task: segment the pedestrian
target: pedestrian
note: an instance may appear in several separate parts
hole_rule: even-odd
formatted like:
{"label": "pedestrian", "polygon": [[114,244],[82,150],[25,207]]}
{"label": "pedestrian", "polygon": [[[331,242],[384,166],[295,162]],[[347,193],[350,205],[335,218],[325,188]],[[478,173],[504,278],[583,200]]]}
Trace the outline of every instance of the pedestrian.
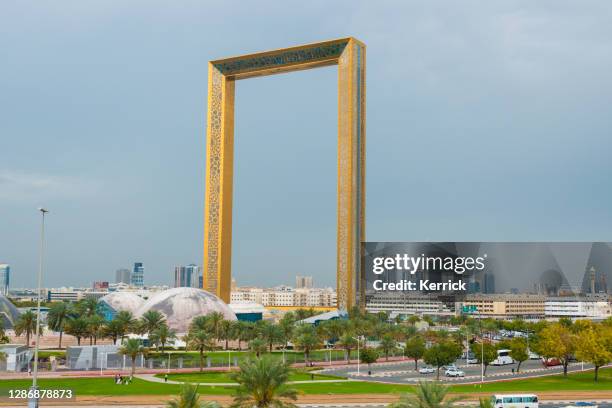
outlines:
{"label": "pedestrian", "polygon": [[168,376],[166,373],[164,376],[164,381],[166,384],[168,380]]}

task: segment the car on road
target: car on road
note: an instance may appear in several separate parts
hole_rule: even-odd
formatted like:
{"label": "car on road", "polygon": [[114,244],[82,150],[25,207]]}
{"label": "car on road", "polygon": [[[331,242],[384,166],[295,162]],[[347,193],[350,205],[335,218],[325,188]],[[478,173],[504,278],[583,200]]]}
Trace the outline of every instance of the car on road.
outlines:
{"label": "car on road", "polygon": [[424,366],[426,367],[422,367],[417,371],[421,374],[431,374],[435,372],[435,369],[429,366]]}
{"label": "car on road", "polygon": [[458,369],[456,365],[455,364],[452,364],[448,365],[442,367],[446,370],[456,370]]}
{"label": "car on road", "polygon": [[447,369],[445,372],[445,376],[450,377],[464,377],[465,375],[465,373],[461,370],[455,368],[453,369]]}
{"label": "car on road", "polygon": [[466,360],[467,364],[477,364],[478,362],[479,361],[475,358],[470,358]]}

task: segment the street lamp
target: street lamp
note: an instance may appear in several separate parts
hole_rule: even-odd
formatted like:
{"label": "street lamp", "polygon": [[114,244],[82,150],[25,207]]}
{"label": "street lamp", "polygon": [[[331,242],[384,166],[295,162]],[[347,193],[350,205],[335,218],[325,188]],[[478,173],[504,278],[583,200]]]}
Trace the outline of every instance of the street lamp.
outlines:
{"label": "street lamp", "polygon": [[41,297],[42,276],[43,270],[44,240],[45,224],[45,216],[49,211],[42,207],[37,209],[41,212],[40,248],[39,253],[39,267],[37,283],[37,308],[36,331],[35,329],[36,337],[33,371],[33,380],[31,388],[31,397],[29,398],[28,405],[29,408],[38,408],[38,404],[39,400],[37,383],[38,369],[38,359],[40,336]]}

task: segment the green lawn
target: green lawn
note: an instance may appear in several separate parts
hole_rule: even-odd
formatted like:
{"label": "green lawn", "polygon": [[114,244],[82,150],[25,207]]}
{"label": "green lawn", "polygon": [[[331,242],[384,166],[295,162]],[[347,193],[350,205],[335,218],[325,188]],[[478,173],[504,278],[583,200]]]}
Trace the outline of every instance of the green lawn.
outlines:
{"label": "green lawn", "polygon": [[[198,372],[194,373],[169,374],[167,379],[174,381],[197,383],[226,383],[233,382],[228,372]],[[298,371],[299,372],[293,372],[290,377],[290,381],[310,381],[312,378],[310,373]],[[344,379],[343,377],[321,374],[312,373],[314,380],[340,380]],[[163,378],[165,374],[156,374],[156,377]]]}
{"label": "green lawn", "polygon": [[599,373],[599,380],[596,384],[593,380],[595,374],[591,371],[568,374],[567,379],[562,375],[558,375],[534,378],[522,380],[508,381],[478,385],[459,385],[451,387],[453,392],[472,392],[476,391],[491,392],[524,391],[548,391],[571,390],[575,391],[584,390],[590,391],[603,390],[612,390],[612,369],[601,369]]}
{"label": "green lawn", "polygon": [[[254,357],[254,354],[249,351],[229,351],[219,350],[205,353],[210,360],[213,366],[224,366],[228,365],[230,358],[232,365],[234,364],[234,359],[237,358],[239,362],[248,358]],[[184,367],[195,367],[199,365],[199,353],[194,351],[170,351],[171,364],[175,366],[177,359],[182,357]],[[291,364],[304,362],[304,354],[300,351],[291,350],[284,353],[286,361]],[[310,353],[310,360],[315,361],[325,361],[330,355],[330,351],[326,350],[317,350]],[[344,350],[331,350],[332,361],[339,361],[344,360]],[[168,353],[164,353],[153,351],[149,353],[149,358],[156,358],[164,362],[168,357]],[[281,359],[283,355],[283,351],[272,351],[272,356],[276,358]],[[353,353],[352,358],[356,358],[356,353]]]}
{"label": "green lawn", "polygon": [[[452,387],[452,392],[462,393],[481,392],[527,392],[550,391],[612,390],[612,369],[602,369],[600,373],[600,379],[599,383],[593,383],[593,372],[578,373],[570,374],[567,379],[561,375],[503,382],[492,383],[481,385],[457,385]],[[40,379],[40,387],[46,389],[72,389],[76,395],[174,395],[178,393],[180,385],[157,383],[136,379],[129,385],[115,385],[112,377],[108,378],[78,378]],[[371,382],[351,381],[352,382],[318,383],[297,384],[292,387],[304,394],[345,394],[390,393],[413,392],[413,387],[409,385],[397,385]],[[1,380],[0,385],[0,396],[8,396],[8,389],[27,389],[31,384],[31,380]],[[207,395],[231,395],[235,386],[199,386],[199,393]],[[198,378],[199,373],[194,374],[178,374],[174,376],[192,376],[191,379]],[[299,378],[301,374],[310,377],[305,373],[299,373],[293,378]],[[210,381],[208,376],[205,381]]]}

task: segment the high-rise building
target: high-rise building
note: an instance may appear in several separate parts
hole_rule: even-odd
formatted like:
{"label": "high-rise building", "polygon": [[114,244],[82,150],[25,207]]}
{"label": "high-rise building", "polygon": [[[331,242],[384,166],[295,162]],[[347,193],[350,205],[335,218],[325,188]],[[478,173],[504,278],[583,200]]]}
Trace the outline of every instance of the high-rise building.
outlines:
{"label": "high-rise building", "polygon": [[296,289],[309,289],[313,288],[313,280],[312,276],[296,276]]}
{"label": "high-rise building", "polygon": [[174,287],[200,287],[200,278],[201,268],[194,264],[192,264],[185,266],[176,266],[174,273]]}
{"label": "high-rise building", "polygon": [[10,266],[7,264],[0,264],[0,293],[7,296],[9,288],[10,284]]}
{"label": "high-rise building", "polygon": [[491,294],[495,293],[495,277],[493,273],[486,272],[484,275],[483,293],[486,294]]}
{"label": "high-rise building", "polygon": [[144,268],[143,263],[139,262],[135,262],[137,263],[134,263],[134,267],[131,276],[131,285],[138,287],[143,287],[144,285]]}
{"label": "high-rise building", "polygon": [[131,282],[131,272],[129,269],[125,268],[121,268],[121,269],[116,270],[116,276],[115,283],[121,283],[130,284]]}

